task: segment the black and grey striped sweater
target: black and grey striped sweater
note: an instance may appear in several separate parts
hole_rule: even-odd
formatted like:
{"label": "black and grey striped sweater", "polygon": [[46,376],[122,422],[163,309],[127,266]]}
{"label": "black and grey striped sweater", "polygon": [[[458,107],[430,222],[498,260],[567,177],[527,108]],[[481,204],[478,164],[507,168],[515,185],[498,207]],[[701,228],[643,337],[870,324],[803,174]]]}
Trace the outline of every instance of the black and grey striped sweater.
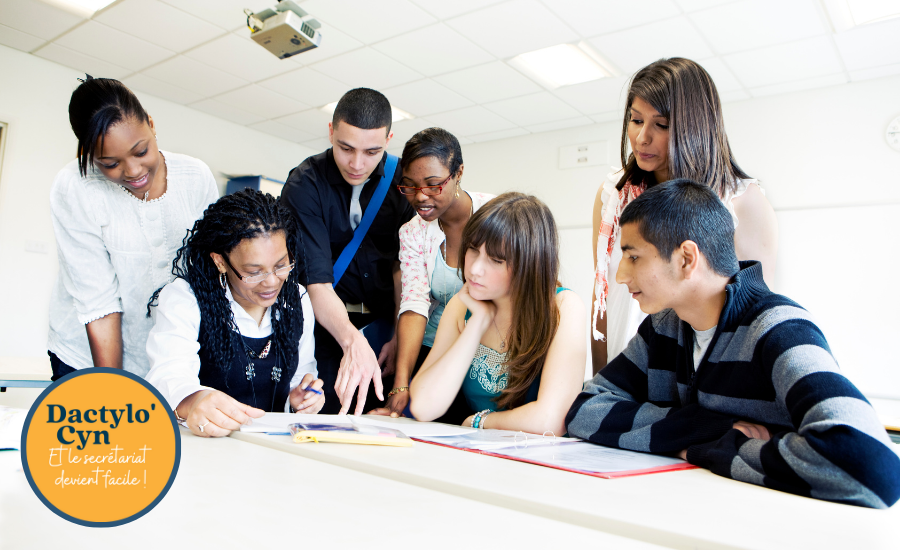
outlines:
{"label": "black and grey striped sweater", "polygon": [[[692,360],[693,330],[670,309],[647,317],[625,350],[588,382],[565,418],[569,434],[602,445],[652,453],[677,453],[687,448],[687,461],[723,476],[813,498],[876,508],[888,508],[900,498],[900,458],[891,448],[892,444],[869,402],[842,374],[821,331],[802,307],[765,287],[759,262],[741,262],[741,270],[726,288],[727,298],[714,336],[696,372]],[[769,442],[749,438],[732,426],[738,419],[766,425],[773,437]]]}

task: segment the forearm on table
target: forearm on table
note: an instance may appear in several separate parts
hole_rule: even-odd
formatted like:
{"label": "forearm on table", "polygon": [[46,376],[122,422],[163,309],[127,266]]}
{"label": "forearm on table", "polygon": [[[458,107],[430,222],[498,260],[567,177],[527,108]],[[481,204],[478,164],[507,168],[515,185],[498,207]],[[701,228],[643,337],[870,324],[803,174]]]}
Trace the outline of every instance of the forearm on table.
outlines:
{"label": "forearm on table", "polygon": [[335,339],[342,348],[346,350],[354,339],[361,336],[358,330],[350,321],[345,305],[337,295],[330,283],[318,283],[308,285],[308,291],[315,315],[316,321],[324,327]]}
{"label": "forearm on table", "polygon": [[440,416],[448,409],[462,384],[487,325],[475,322],[473,317],[459,336],[444,353],[430,364],[426,361],[410,385],[412,409],[415,418],[422,420],[431,420]]}
{"label": "forearm on table", "polygon": [[482,420],[482,426],[486,429],[497,429],[517,431],[539,434],[551,433],[556,436],[561,436],[566,433],[564,420],[567,410],[565,406],[544,405],[535,401],[507,411],[492,412]]}
{"label": "forearm on table", "polygon": [[123,348],[121,324],[121,313],[115,312],[95,320],[85,325],[93,362],[95,367],[103,367],[119,369],[123,369]]}

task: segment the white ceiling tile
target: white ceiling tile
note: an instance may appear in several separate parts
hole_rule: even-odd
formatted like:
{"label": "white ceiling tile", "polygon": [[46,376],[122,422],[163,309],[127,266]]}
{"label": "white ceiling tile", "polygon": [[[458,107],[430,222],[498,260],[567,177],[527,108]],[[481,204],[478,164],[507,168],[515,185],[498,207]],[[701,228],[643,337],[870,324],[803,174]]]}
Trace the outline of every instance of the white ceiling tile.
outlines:
{"label": "white ceiling tile", "polygon": [[624,110],[617,110],[613,111],[610,111],[593,115],[591,115],[592,120],[598,123],[617,122],[621,123],[624,118]]}
{"label": "white ceiling tile", "polygon": [[25,33],[47,40],[53,39],[82,22],[83,18],[38,0],[5,0],[0,3],[0,20],[5,25]]}
{"label": "white ceiling tile", "polygon": [[528,134],[531,133],[523,128],[512,128],[512,129],[467,136],[473,142],[478,143],[510,138]]}
{"label": "white ceiling tile", "polygon": [[890,20],[858,27],[845,32],[835,34],[834,38],[840,54],[849,70],[865,69],[889,64],[900,63],[900,18]]}
{"label": "white ceiling tile", "polygon": [[294,100],[265,88],[253,84],[226,93],[213,98],[219,101],[242,109],[267,119],[272,119],[308,109],[310,106]]}
{"label": "white ceiling tile", "polygon": [[777,95],[791,92],[842,84],[847,83],[847,78],[843,72],[837,74],[829,75],[765,86],[752,88],[749,89],[750,94],[754,97]]}
{"label": "white ceiling tile", "polygon": [[509,129],[515,127],[515,125],[481,106],[474,106],[458,110],[429,116],[430,121],[459,137]]}
{"label": "white ceiling tile", "polygon": [[710,57],[715,55],[684,15],[664,21],[646,24],[642,26],[597,37],[587,41],[596,48],[621,70],[628,74],[633,73],[652,62],[661,58],[676,57],[685,57],[691,59]]}
{"label": "white ceiling tile", "polygon": [[192,59],[182,56],[181,55],[143,71],[147,75],[194,92],[206,97],[217,95],[248,84],[247,81],[205,65]]}
{"label": "white ceiling tile", "polygon": [[630,77],[607,78],[579,84],[558,88],[553,93],[583,113],[592,114],[624,109]]}
{"label": "white ceiling tile", "polygon": [[307,0],[301,7],[315,17],[320,17],[333,26],[368,45],[435,22],[435,18],[407,0],[380,0],[376,3],[369,0]]}
{"label": "white ceiling tile", "polygon": [[170,5],[154,0],[127,0],[117,4],[95,16],[94,20],[175,52],[181,52],[223,34],[223,29]]}
{"label": "white ceiling tile", "polygon": [[746,0],[690,14],[689,16],[699,30],[707,39],[717,54],[731,53],[800,39],[824,34],[827,30],[815,5],[814,0],[795,0],[788,2],[781,0]]}
{"label": "white ceiling tile", "polygon": [[742,89],[720,92],[720,99],[723,104],[728,103],[750,99],[752,95]]}
{"label": "white ceiling tile", "polygon": [[455,0],[451,1],[443,0],[411,0],[416,4],[438,19],[445,19],[480,9],[490,5],[498,3],[506,0]]}
{"label": "white ceiling tile", "polygon": [[554,0],[547,4],[559,17],[586,38],[677,16],[681,10],[672,0],[643,0],[639,2],[631,2],[619,0]]}
{"label": "white ceiling tile", "polygon": [[309,68],[302,68],[259,82],[259,85],[306,104],[319,107],[339,100],[351,87]]}
{"label": "white ceiling tile", "polygon": [[302,145],[314,151],[324,151],[332,147],[330,141],[326,138],[319,138],[312,140],[303,142]]}
{"label": "white ceiling tile", "polygon": [[721,59],[716,57],[697,61],[711,76],[719,93],[741,89],[742,85]]}
{"label": "white ceiling tile", "polygon": [[0,44],[9,47],[23,51],[28,52],[33,50],[46,42],[46,40],[20,31],[4,25],[0,25]]}
{"label": "white ceiling tile", "polygon": [[682,10],[687,13],[701,10],[733,2],[736,0],[675,0]]}
{"label": "white ceiling tile", "polygon": [[322,33],[322,40],[320,46],[313,50],[307,51],[289,58],[292,62],[304,65],[309,65],[328,58],[363,47],[363,43],[333,27],[322,21],[322,28],[318,30]]}
{"label": "white ceiling tile", "polygon": [[142,92],[180,104],[187,104],[203,99],[200,95],[171,84],[157,80],[141,73],[137,73],[123,80],[128,87],[137,92],[140,98],[140,92]]}
{"label": "white ceiling tile", "polygon": [[559,44],[577,41],[580,37],[542,4],[535,0],[515,0],[501,4],[492,6],[449,20],[448,24],[462,35],[498,57],[505,58]]}
{"label": "white ceiling tile", "polygon": [[255,13],[274,6],[273,0],[160,0],[166,3],[226,30],[232,30],[242,27],[246,28],[246,16],[243,11],[246,7]]}
{"label": "white ceiling tile", "polygon": [[238,108],[217,101],[213,99],[206,99],[190,104],[189,107],[229,121],[241,125],[247,125],[262,121],[263,118]]}
{"label": "white ceiling tile", "polygon": [[289,127],[270,120],[265,121],[249,125],[249,127],[286,140],[299,143],[309,140],[315,136],[304,131]]}
{"label": "white ceiling tile", "polygon": [[393,105],[416,116],[426,116],[430,114],[452,110],[472,105],[471,101],[439,84],[429,79],[424,79],[382,91]]}
{"label": "white ceiling tile", "polygon": [[464,146],[465,145],[474,143],[475,142],[465,137],[460,136],[456,136],[460,144]]}
{"label": "white ceiling tile", "polygon": [[48,44],[36,51],[35,55],[91,75],[97,77],[120,79],[134,71],[112,64],[49,42]]}
{"label": "white ceiling tile", "polygon": [[314,136],[327,139],[328,135],[328,125],[332,120],[332,115],[323,111],[319,108],[315,108],[275,119],[276,122],[304,131]]}
{"label": "white ceiling tile", "polygon": [[373,46],[377,50],[415,70],[428,76],[445,73],[491,61],[494,57],[444,24],[440,23],[410,32],[390,39]]}
{"label": "white ceiling tile", "polygon": [[478,103],[482,103],[519,96],[540,91],[544,89],[537,84],[503,62],[497,61],[490,63],[435,77],[434,80],[470,99]]}
{"label": "white ceiling tile", "polygon": [[851,81],[860,81],[867,80],[900,74],[900,63],[888,65],[867,69],[858,70],[854,71],[850,71],[850,75]]}
{"label": "white ceiling tile", "polygon": [[233,33],[228,33],[223,36],[200,46],[184,54],[186,56],[205,64],[241,78],[255,82],[261,80],[296,69],[297,65],[287,60],[280,60],[263,48],[252,41],[243,39]]}
{"label": "white ceiling tile", "polygon": [[501,100],[483,105],[493,112],[518,125],[523,126],[533,125],[577,117],[582,114],[560,99],[548,92],[541,92],[536,94]]}
{"label": "white ceiling tile", "polygon": [[364,87],[379,89],[395,86],[422,78],[420,74],[405,66],[370,48],[363,48],[319,62],[311,66],[315,70],[352,87]]}
{"label": "white ceiling tile", "polygon": [[821,36],[784,44],[723,56],[723,60],[741,82],[747,87],[757,87],[817,77],[841,72],[842,68],[829,36]]}
{"label": "white ceiling tile", "polygon": [[94,21],[89,21],[54,41],[59,45],[123,67],[137,71],[159,62],[174,55],[173,51],[165,49],[118,30]]}
{"label": "white ceiling tile", "polygon": [[586,116],[581,116],[574,118],[527,126],[526,129],[533,133],[537,133],[575,127],[594,124],[594,120]]}
{"label": "white ceiling tile", "polygon": [[421,118],[414,118],[416,119],[403,120],[392,124],[391,129],[392,137],[388,147],[398,146],[399,145],[401,149],[412,136],[424,129],[433,127],[436,125],[428,120]]}

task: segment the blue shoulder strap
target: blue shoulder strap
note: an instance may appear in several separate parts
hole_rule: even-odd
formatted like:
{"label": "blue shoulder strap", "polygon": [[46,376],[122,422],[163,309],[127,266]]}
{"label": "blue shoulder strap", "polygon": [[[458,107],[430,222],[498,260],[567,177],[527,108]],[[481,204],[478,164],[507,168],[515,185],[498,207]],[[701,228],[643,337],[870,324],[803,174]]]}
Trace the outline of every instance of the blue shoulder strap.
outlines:
{"label": "blue shoulder strap", "polygon": [[353,238],[343,250],[333,267],[333,287],[337,285],[356,253],[376,216],[391,185],[399,160],[397,156],[387,154],[383,175],[373,195],[359,224],[355,229]]}

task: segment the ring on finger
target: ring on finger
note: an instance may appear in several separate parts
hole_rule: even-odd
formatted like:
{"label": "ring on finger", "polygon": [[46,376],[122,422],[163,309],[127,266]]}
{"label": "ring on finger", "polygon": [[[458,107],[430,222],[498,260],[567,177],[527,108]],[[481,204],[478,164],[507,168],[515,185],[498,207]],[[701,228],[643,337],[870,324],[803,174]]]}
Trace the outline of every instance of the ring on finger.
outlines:
{"label": "ring on finger", "polygon": [[204,430],[205,426],[206,426],[212,422],[209,420],[207,420],[207,422],[198,426],[198,427],[201,432],[201,433],[205,433]]}

